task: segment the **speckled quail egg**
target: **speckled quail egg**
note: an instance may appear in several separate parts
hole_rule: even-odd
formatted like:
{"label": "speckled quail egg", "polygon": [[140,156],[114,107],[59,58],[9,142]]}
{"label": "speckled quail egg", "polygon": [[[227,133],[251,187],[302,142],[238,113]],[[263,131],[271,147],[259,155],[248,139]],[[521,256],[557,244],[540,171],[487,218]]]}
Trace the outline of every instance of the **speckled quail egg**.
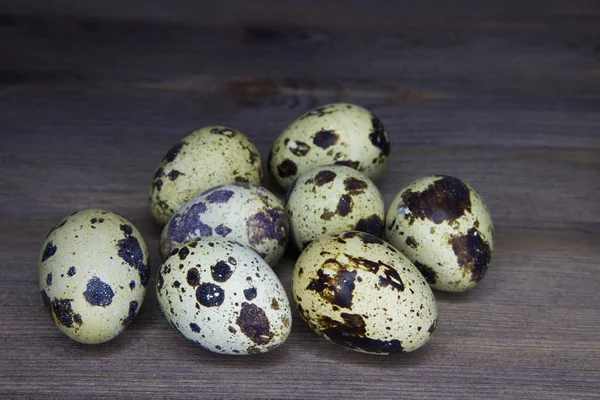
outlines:
{"label": "speckled quail egg", "polygon": [[217,185],[239,182],[249,182],[255,184],[260,184],[263,174],[260,155],[257,149],[246,136],[234,129],[221,126],[208,126],[195,131],[186,136],[171,148],[163,159],[155,173],[150,188],[150,206],[153,217],[157,223],[164,225],[180,206],[197,194]]}
{"label": "speckled quail egg", "polygon": [[302,252],[295,265],[292,275],[292,295],[300,315],[315,332],[336,344],[361,352],[377,354],[389,354],[416,350],[429,340],[437,325],[437,310],[435,300],[431,289],[421,274],[409,260],[393,247],[377,237],[366,233],[353,231],[322,238],[312,243]]}
{"label": "speckled quail egg", "polygon": [[252,250],[236,242],[217,236],[213,237],[202,237],[183,243],[180,247],[174,248],[161,267],[157,279],[157,295],[163,313],[174,328],[186,338],[211,351],[224,354],[243,355],[267,352],[279,346],[286,340],[291,328],[291,310],[284,288],[270,266]]}
{"label": "speckled quail egg", "polygon": [[223,185],[212,188],[195,197],[180,208],[164,228],[160,240],[160,248],[161,256],[164,260],[174,248],[184,242],[197,237],[218,235],[238,242],[245,245],[255,251],[272,266],[281,258],[287,245],[289,226],[287,216],[283,206],[279,199],[265,188],[247,183]]}
{"label": "speckled quail egg", "polygon": [[70,215],[59,222],[48,234],[43,244],[38,271],[40,288],[43,301],[58,328],[73,340],[83,343],[92,344],[105,342],[117,336],[134,318],[142,305],[150,275],[150,268],[147,249],[141,234],[130,221],[115,213],[100,209],[87,209]]}
{"label": "speckled quail egg", "polygon": [[489,265],[493,248],[493,229],[491,217],[481,196],[470,186],[458,178],[440,175],[421,178],[401,190],[391,203],[386,219],[386,239],[404,253],[422,273],[433,288],[444,291],[459,292],[471,289],[484,277]]}
{"label": "speckled quail egg", "polygon": [[291,236],[296,247],[301,250],[313,240],[325,235],[354,230],[366,232],[379,236],[383,234],[385,211],[383,198],[374,183],[359,172],[349,167],[331,165],[316,168],[299,176],[288,191],[286,209],[290,223]]}
{"label": "speckled quail egg", "polygon": [[286,190],[297,176],[316,167],[330,164],[345,165],[360,171],[371,179],[376,179],[384,170],[387,164],[390,147],[388,136],[381,121],[369,111],[359,106],[345,103],[335,103],[316,108],[304,114],[287,127],[275,142],[269,156],[269,171],[279,186]]}

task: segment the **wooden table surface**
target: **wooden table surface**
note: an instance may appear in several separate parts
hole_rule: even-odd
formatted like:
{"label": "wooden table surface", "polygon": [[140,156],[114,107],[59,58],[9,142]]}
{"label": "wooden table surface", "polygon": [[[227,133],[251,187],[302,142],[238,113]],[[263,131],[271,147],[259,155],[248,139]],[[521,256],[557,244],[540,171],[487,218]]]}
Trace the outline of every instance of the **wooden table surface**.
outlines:
{"label": "wooden table surface", "polygon": [[[149,0],[88,2],[0,0],[0,398],[351,398],[504,398],[569,399],[600,398],[600,5],[595,1],[535,1],[467,2],[455,7],[443,1],[419,2],[348,1],[335,5],[321,1],[287,2]],[[339,348],[313,334],[294,311],[292,332],[284,346],[258,357],[219,356],[187,342],[170,327],[160,310],[154,289],[159,233],[148,212],[147,189],[155,168],[172,144],[195,128],[211,124],[227,124],[244,132],[259,147],[264,163],[272,142],[287,124],[309,108],[334,101],[349,101],[372,109],[384,122],[392,141],[390,166],[378,183],[387,205],[403,186],[418,177],[438,173],[461,176],[485,197],[495,222],[496,246],[486,278],[469,294],[436,293],[440,318],[438,330],[428,344],[416,352],[387,357],[369,356]],[[58,331],[45,311],[38,291],[37,266],[41,244],[47,231],[66,214],[89,207],[103,207],[123,214],[141,229],[152,254],[153,275],[144,305],[134,323],[112,342],[94,346],[76,344]],[[297,252],[290,249],[275,270],[289,293],[291,272]],[[267,175],[264,186],[283,196]]]}

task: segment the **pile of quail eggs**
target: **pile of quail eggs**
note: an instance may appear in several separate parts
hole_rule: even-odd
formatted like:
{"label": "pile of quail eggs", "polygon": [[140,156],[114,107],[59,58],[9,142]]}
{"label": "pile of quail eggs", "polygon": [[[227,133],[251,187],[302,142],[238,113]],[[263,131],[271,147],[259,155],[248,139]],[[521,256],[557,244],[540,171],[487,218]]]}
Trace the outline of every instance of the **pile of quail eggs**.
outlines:
{"label": "pile of quail eggs", "polygon": [[[150,186],[150,211],[155,221],[163,227],[158,249],[162,262],[156,274],[156,292],[162,312],[173,328],[187,339],[213,352],[239,355],[265,353],[283,344],[290,332],[292,319],[290,301],[275,271],[289,241],[301,252],[292,271],[291,297],[301,318],[319,335],[340,346],[366,353],[387,354],[412,351],[427,343],[437,326],[437,309],[432,289],[462,293],[474,287],[485,275],[493,248],[493,226],[483,198],[469,185],[454,176],[424,176],[399,191],[386,212],[383,198],[374,181],[384,172],[390,153],[390,141],[381,121],[369,111],[353,104],[337,103],[313,109],[292,122],[275,141],[268,158],[268,170],[278,186],[287,191],[285,204],[261,185],[263,174],[260,152],[244,134],[230,127],[210,126],[194,131],[177,142],[167,153],[156,170]],[[142,306],[151,274],[147,247],[138,229],[124,217],[105,209],[86,209],[67,216],[52,228],[43,243],[39,266],[39,282],[42,299],[59,330],[80,343],[103,343],[115,337],[132,322]]]}

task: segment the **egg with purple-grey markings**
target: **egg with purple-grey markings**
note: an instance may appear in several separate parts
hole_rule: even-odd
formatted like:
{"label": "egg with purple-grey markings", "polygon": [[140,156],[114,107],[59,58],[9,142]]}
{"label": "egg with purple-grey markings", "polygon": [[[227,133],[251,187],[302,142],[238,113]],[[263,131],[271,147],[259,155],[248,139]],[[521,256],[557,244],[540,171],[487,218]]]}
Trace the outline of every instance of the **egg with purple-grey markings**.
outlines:
{"label": "egg with purple-grey markings", "polygon": [[482,198],[470,185],[459,179],[451,176],[438,175],[420,178],[402,189],[393,200],[387,212],[385,237],[393,245],[404,253],[422,273],[433,288],[444,291],[459,292],[470,290],[480,282],[488,269],[493,248],[493,226],[490,214]]}
{"label": "egg with purple-grey markings", "polygon": [[182,336],[208,350],[219,354],[242,355],[265,353],[281,345],[289,335],[291,327],[291,310],[284,288],[276,275],[266,262],[254,251],[238,243],[219,236],[198,238],[184,243],[173,249],[159,270],[156,287],[159,304],[167,320]]}
{"label": "egg with purple-grey markings", "polygon": [[352,231],[318,239],[305,248],[298,258],[292,273],[292,296],[300,315],[312,330],[335,344],[360,352],[383,355],[416,350],[430,339],[437,325],[437,309],[432,290],[416,267],[395,248],[382,240],[368,233]]}
{"label": "egg with purple-grey markings", "polygon": [[276,196],[264,188],[259,186],[247,183],[233,184],[216,186],[196,196],[181,207],[163,229],[160,239],[160,251],[162,259],[166,258],[174,247],[178,246],[182,243],[197,237],[218,235],[238,242],[245,245],[255,251],[273,267],[285,252],[288,241],[289,223],[282,203]]}
{"label": "egg with purple-grey markings", "polygon": [[349,167],[336,165],[318,167],[299,176],[288,190],[286,208],[290,224],[291,237],[297,248],[301,250],[312,241],[322,236],[353,230],[361,231],[373,234],[379,237],[383,234],[385,212],[384,201],[375,184],[361,173]]}
{"label": "egg with purple-grey markings", "polygon": [[167,152],[156,171],[150,186],[150,194],[149,199],[151,212],[154,219],[159,225],[164,225],[181,206],[197,194],[217,185],[239,182],[247,182],[260,185],[263,175],[261,157],[255,145],[242,133],[232,128],[221,126],[208,126],[203,128],[196,130],[182,138]]}
{"label": "egg with purple-grey markings", "polygon": [[128,325],[132,322],[142,305],[150,277],[150,267],[147,248],[141,234],[133,224],[123,217],[110,211],[101,209],[87,209],[72,214],[61,220],[48,234],[43,244],[38,269],[39,285],[43,301],[57,327],[70,338],[81,343],[93,344],[105,342],[114,338]]}
{"label": "egg with purple-grey markings", "polygon": [[386,168],[390,151],[390,142],[386,131],[380,119],[368,110],[357,105],[345,103],[332,103],[310,110],[291,123],[275,141],[269,155],[268,162],[269,172],[279,186],[287,190],[297,176],[316,167],[326,165],[343,165],[356,169],[372,180],[380,176]]}

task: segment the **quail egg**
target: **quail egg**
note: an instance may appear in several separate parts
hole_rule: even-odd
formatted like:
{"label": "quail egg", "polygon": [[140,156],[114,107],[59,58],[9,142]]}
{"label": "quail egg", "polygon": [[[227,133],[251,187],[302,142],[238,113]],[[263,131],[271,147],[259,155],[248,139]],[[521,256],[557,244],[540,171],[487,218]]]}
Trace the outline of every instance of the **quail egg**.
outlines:
{"label": "quail egg", "polygon": [[140,232],[128,220],[117,214],[103,209],[87,209],[70,215],[58,223],[48,234],[43,244],[38,269],[40,290],[43,301],[58,328],[73,340],[83,343],[92,344],[105,342],[117,336],[135,317],[143,303],[150,275],[150,268],[147,249]]}
{"label": "quail egg", "polygon": [[269,265],[253,251],[239,243],[220,237],[200,237],[174,248],[161,267],[157,279],[157,292],[159,303],[166,318],[180,334],[204,348],[217,353],[239,355],[262,353],[272,350],[282,344],[288,336],[291,328],[291,309],[283,286]]}
{"label": "quail egg", "polygon": [[489,265],[493,248],[493,229],[491,217],[481,196],[469,185],[455,177],[439,175],[421,178],[401,190],[391,203],[386,219],[386,237],[389,242],[404,253],[421,272],[433,288],[444,291],[457,292],[467,291],[475,286],[484,277]]}
{"label": "quail egg", "polygon": [[287,247],[289,226],[287,217],[283,206],[279,199],[265,188],[247,183],[220,185],[210,189],[195,197],[180,208],[163,229],[160,240],[160,248],[161,256],[164,260],[173,248],[188,240],[198,237],[218,235],[238,242],[245,245],[255,251],[273,267],[281,257]]}
{"label": "quail egg", "polygon": [[260,185],[263,173],[260,155],[257,149],[246,136],[234,129],[221,126],[209,126],[195,131],[184,137],[168,151],[155,173],[150,188],[150,205],[152,216],[158,224],[164,225],[180,206],[197,194],[217,185],[239,182],[247,182]]}
{"label": "quail egg", "polygon": [[437,326],[437,308],[431,289],[419,271],[396,249],[382,240],[367,233],[353,231],[322,238],[313,242],[302,252],[295,265],[292,275],[292,296],[300,315],[313,331],[335,344],[361,352],[376,354],[389,354],[416,350],[429,340]]}
{"label": "quail egg", "polygon": [[268,165],[270,173],[279,186],[286,190],[297,176],[319,166],[334,164],[348,166],[361,172],[371,179],[376,179],[384,170],[387,164],[390,147],[388,136],[382,123],[375,115],[360,106],[344,103],[334,103],[311,110],[292,122],[276,140],[269,155]]}
{"label": "quail egg", "polygon": [[352,230],[362,231],[379,236],[383,234],[385,210],[383,198],[374,183],[359,172],[346,166],[332,165],[318,167],[299,176],[288,191],[286,209],[290,223],[291,235],[296,246],[300,251],[310,242],[322,236]]}

